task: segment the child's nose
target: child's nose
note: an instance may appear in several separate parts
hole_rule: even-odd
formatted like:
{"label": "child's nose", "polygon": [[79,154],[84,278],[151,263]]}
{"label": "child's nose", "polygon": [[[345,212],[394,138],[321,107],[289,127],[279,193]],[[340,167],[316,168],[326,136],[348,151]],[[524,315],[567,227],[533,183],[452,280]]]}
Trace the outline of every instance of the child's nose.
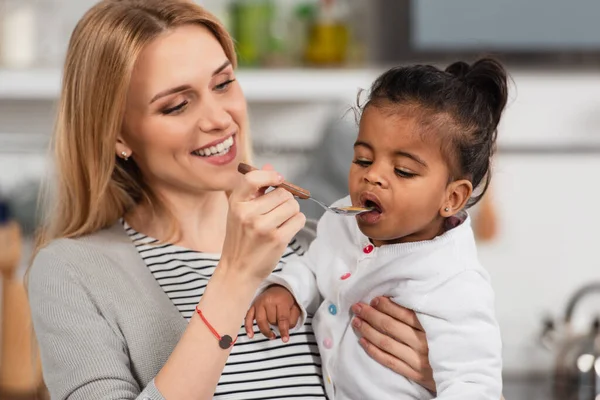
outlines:
{"label": "child's nose", "polygon": [[387,181],[384,176],[381,170],[373,165],[369,169],[365,175],[365,181],[370,184],[383,187],[387,187]]}

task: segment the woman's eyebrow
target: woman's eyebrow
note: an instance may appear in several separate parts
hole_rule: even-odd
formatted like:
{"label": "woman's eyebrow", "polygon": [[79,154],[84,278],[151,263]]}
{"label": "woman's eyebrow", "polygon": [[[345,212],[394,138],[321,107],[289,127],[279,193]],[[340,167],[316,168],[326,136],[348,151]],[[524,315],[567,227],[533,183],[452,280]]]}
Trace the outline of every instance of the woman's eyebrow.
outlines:
{"label": "woman's eyebrow", "polygon": [[[182,85],[162,91],[157,94],[150,100],[149,104],[151,104],[160,98],[168,95],[180,92],[191,89],[190,85],[184,84],[186,85]],[[227,60],[219,66],[212,74],[213,77],[218,74],[231,65],[231,60]]]}
{"label": "woman's eyebrow", "polygon": [[162,91],[157,94],[150,100],[149,104],[151,104],[160,98],[168,95],[180,92],[191,89],[190,85],[184,84],[186,85],[182,85]]}

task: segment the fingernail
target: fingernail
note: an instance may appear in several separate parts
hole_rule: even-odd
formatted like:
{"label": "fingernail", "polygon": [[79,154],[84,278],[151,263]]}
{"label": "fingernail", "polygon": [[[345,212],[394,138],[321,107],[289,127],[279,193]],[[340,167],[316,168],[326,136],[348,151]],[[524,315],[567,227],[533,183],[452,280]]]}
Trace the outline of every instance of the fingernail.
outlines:
{"label": "fingernail", "polygon": [[284,343],[287,343],[289,339],[287,336],[285,337],[283,337],[282,340]]}
{"label": "fingernail", "polygon": [[283,182],[284,181],[284,177],[282,175],[278,175],[278,180],[279,182]]}
{"label": "fingernail", "polygon": [[358,318],[354,318],[352,321],[352,323],[353,327],[358,328],[360,328],[362,322]]}
{"label": "fingernail", "polygon": [[380,302],[379,298],[375,297],[377,298],[372,299],[371,303],[370,301],[371,306],[376,307],[379,303]]}
{"label": "fingernail", "polygon": [[354,314],[360,314],[362,310],[362,307],[358,304],[354,304],[351,308]]}
{"label": "fingernail", "polygon": [[361,338],[360,337],[359,344],[364,348],[366,348],[368,344],[366,340],[367,339]]}

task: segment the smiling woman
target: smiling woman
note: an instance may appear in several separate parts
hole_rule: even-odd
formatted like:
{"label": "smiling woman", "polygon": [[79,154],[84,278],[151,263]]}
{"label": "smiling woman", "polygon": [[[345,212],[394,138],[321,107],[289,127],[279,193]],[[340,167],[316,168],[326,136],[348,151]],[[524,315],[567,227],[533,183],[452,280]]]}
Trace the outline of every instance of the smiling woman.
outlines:
{"label": "smiling woman", "polygon": [[[192,399],[324,398],[320,358],[310,322],[300,328],[286,344],[260,336],[251,340],[242,327],[243,318],[261,282],[288,261],[302,253],[312,237],[309,228],[299,232],[306,222],[295,199],[282,188],[265,193],[264,187],[280,185],[284,178],[268,168],[239,175],[237,165],[248,158],[250,141],[246,101],[235,75],[236,60],[232,40],[214,16],[192,2],[173,0],[104,0],[96,4],[79,22],[69,43],[55,136],[56,196],[47,213],[29,276],[29,293],[34,327],[40,347],[45,380],[53,399]],[[414,321],[414,314],[383,299],[374,306],[355,304],[357,331],[368,354],[395,371],[432,388],[425,335]]]}

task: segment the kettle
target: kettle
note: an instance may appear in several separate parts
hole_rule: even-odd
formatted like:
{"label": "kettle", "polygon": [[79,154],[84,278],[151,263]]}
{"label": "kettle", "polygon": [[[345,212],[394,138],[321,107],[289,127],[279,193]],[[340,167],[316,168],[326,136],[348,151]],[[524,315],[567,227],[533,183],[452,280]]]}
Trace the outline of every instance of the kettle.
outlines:
{"label": "kettle", "polygon": [[575,292],[570,299],[567,305],[563,324],[558,330],[552,320],[546,320],[541,339],[544,346],[554,349],[555,357],[553,379],[553,400],[596,400],[600,394],[600,316],[594,319],[588,331],[583,333],[574,332],[571,321],[575,309],[580,300],[590,294],[596,292],[600,293],[600,282],[586,285]]}

